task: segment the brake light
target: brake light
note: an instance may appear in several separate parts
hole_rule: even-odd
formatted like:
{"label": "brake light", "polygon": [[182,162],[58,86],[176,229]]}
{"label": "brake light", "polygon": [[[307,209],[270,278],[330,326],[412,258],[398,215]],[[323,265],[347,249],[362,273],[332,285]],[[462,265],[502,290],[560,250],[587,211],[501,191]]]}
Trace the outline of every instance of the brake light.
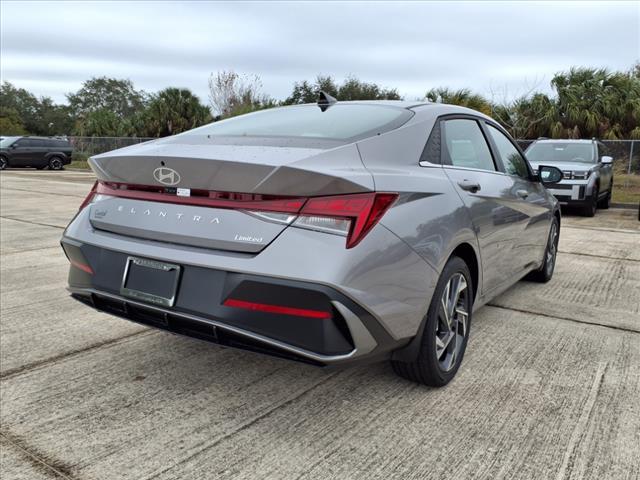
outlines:
{"label": "brake light", "polygon": [[324,197],[317,197],[308,199],[294,225],[328,232],[345,234],[347,238],[346,248],[351,248],[357,245],[379,221],[398,196],[396,193],[366,193],[348,195]]}
{"label": "brake light", "polygon": [[332,316],[330,312],[306,309],[259,303],[234,299],[228,299],[224,301],[224,306],[244,309],[262,312],[295,316],[320,319],[330,319]]}
{"label": "brake light", "polygon": [[89,193],[85,198],[81,204],[79,208],[79,211],[83,210],[85,207],[91,203],[93,199],[96,194],[98,186],[98,181],[95,181]]}

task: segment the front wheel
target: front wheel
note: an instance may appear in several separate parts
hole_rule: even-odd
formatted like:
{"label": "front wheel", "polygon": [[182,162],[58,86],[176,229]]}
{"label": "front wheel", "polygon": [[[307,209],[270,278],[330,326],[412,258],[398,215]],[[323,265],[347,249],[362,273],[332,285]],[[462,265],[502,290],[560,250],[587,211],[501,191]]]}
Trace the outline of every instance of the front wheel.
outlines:
{"label": "front wheel", "polygon": [[605,209],[609,209],[610,207],[612,195],[612,191],[613,185],[611,184],[607,193],[606,197],[598,203],[598,208]]}
{"label": "front wheel", "polygon": [[452,380],[460,366],[466,349],[472,313],[473,297],[473,290],[469,267],[460,257],[452,257],[447,263],[439,279],[427,313],[417,358],[411,362],[392,360],[393,369],[397,374],[414,382],[435,387],[442,387]]}
{"label": "front wheel", "polygon": [[554,272],[556,261],[558,247],[559,233],[559,224],[558,220],[555,216],[551,226],[547,245],[545,249],[543,263],[540,269],[532,272],[526,277],[530,280],[545,283],[551,280]]}
{"label": "front wheel", "polygon": [[583,209],[583,215],[589,217],[594,217],[597,210],[598,204],[599,189],[595,185],[592,196],[589,202]]}
{"label": "front wheel", "polygon": [[0,156],[0,170],[3,170],[7,168],[8,166],[8,162],[6,158],[2,156],[1,158]]}

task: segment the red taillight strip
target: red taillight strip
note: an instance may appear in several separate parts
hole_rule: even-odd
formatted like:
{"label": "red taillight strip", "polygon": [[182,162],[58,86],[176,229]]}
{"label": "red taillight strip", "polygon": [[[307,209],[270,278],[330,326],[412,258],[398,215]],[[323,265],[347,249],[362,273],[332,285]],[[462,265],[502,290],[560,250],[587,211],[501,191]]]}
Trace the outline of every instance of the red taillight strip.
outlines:
{"label": "red taillight strip", "polygon": [[292,197],[245,193],[193,190],[191,196],[185,197],[164,191],[164,187],[98,181],[83,203],[81,209],[91,201],[94,195],[99,194],[132,199],[217,208],[272,212],[349,219],[352,223],[345,247],[351,248],[357,245],[377,223],[398,197],[398,193],[376,193],[376,192],[318,197]]}
{"label": "red taillight strip", "polygon": [[220,208],[233,209],[241,209],[261,211],[269,211],[287,213],[298,213],[306,201],[305,197],[279,197],[254,194],[243,194],[227,192],[205,192],[206,195],[183,197],[168,193],[148,190],[121,184],[110,184],[99,182],[96,193],[126,198],[169,203]]}
{"label": "red taillight strip", "polygon": [[224,301],[224,306],[244,309],[262,312],[295,316],[320,319],[330,319],[332,316],[330,312],[297,308],[275,305],[265,304],[234,299],[228,299]]}
{"label": "red taillight strip", "polygon": [[69,260],[72,266],[92,275],[94,274],[94,272],[90,266],[86,264],[73,260]]}
{"label": "red taillight strip", "polygon": [[98,181],[95,181],[90,191],[81,204],[79,208],[79,211],[86,207],[92,200],[95,194],[98,187]]}

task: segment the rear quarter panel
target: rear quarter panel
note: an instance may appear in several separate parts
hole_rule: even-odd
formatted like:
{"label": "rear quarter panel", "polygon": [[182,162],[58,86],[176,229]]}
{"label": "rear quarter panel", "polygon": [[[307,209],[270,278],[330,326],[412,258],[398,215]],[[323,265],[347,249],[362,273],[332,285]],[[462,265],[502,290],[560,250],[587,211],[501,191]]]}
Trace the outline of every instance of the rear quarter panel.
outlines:
{"label": "rear quarter panel", "polygon": [[393,208],[384,215],[380,222],[406,243],[439,273],[444,267],[452,251],[462,243],[469,243],[474,249],[477,258],[480,259],[476,237],[468,211],[441,166],[428,164],[421,166],[419,160],[430,132],[435,122],[435,117],[361,142],[358,146],[365,166],[373,173],[376,191],[400,192],[400,198]]}

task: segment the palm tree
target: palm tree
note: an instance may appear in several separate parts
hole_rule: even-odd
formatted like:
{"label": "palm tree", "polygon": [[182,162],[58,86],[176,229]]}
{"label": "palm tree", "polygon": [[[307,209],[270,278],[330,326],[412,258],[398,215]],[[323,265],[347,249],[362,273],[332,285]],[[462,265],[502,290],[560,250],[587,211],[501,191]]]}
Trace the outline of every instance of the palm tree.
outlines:
{"label": "palm tree", "polygon": [[430,89],[425,95],[425,99],[437,103],[443,103],[462,106],[476,110],[489,115],[492,113],[491,103],[482,96],[478,94],[472,93],[470,89],[464,89],[454,90],[444,87]]}
{"label": "palm tree", "polygon": [[144,115],[144,121],[146,125],[147,133],[153,136],[165,136],[180,133],[211,121],[211,115],[208,107],[201,104],[198,98],[187,89],[173,88],[169,87],[161,91],[152,98]]}

